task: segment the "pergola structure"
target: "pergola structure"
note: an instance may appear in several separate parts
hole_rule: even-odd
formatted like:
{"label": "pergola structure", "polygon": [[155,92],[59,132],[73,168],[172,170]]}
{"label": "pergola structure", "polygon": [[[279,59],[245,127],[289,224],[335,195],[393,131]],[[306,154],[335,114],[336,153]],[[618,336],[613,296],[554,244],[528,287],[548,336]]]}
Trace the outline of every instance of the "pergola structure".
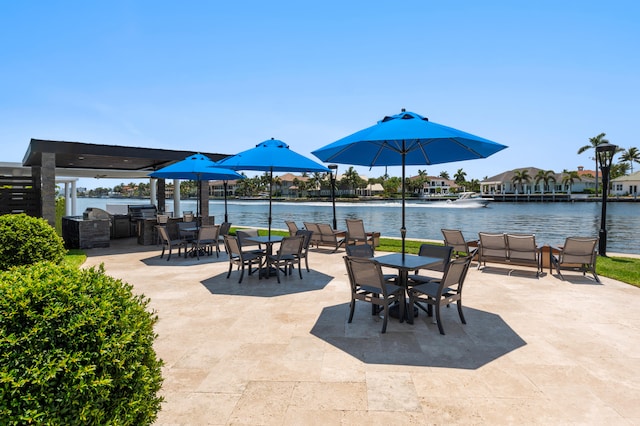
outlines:
{"label": "pergola structure", "polygon": [[[65,194],[75,195],[75,178],[128,178],[135,179],[146,178],[152,172],[196,153],[192,151],[159,149],[111,145],[104,145],[76,142],[31,139],[30,143],[22,163],[23,168],[30,168],[34,192],[36,196],[36,213],[47,220],[53,225],[55,221],[55,189],[56,181],[65,183]],[[165,211],[165,184],[163,179],[149,178],[151,182],[151,200],[157,202],[157,206],[160,211]],[[203,215],[208,215],[208,190],[200,191],[204,200],[201,201]],[[202,153],[214,161],[219,161],[229,155],[215,153]],[[66,187],[69,183],[72,187],[70,192]],[[208,181],[202,181],[201,185],[206,186]],[[180,182],[176,182],[177,190]]]}

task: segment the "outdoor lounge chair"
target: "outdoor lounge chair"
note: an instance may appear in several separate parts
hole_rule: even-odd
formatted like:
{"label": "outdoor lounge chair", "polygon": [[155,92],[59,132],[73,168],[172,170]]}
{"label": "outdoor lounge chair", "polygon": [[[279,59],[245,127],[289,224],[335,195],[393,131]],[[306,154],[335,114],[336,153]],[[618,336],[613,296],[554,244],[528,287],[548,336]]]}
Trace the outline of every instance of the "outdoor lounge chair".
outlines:
{"label": "outdoor lounge chair", "polygon": [[156,221],[157,223],[154,230],[155,230],[156,236],[156,243],[161,245],[163,241],[161,236],[158,230],[156,229],[160,226],[167,227],[169,219],[169,215],[165,214],[158,214],[156,217]]}
{"label": "outdoor lounge chair", "polygon": [[299,230],[298,226],[297,225],[294,221],[285,221],[285,223],[287,226],[289,233],[290,236],[295,236],[297,231]]}
{"label": "outdoor lounge chair", "polygon": [[194,222],[178,222],[177,225],[179,237],[189,243],[193,241],[197,236],[197,230],[196,232],[197,227]]}
{"label": "outdoor lounge chair", "polygon": [[[466,324],[462,309],[462,294],[463,286],[469,267],[471,260],[471,256],[467,256],[449,261],[442,278],[415,286],[408,289],[410,306],[416,305],[427,312],[428,316],[433,316],[433,307],[435,307],[437,324],[440,334],[445,334],[441,319],[440,308],[446,306],[455,301],[457,305],[458,314],[462,323]],[[408,323],[413,324],[413,316],[409,315]],[[426,310],[420,303],[428,304]]]}
{"label": "outdoor lounge chair", "polygon": [[290,275],[292,270],[297,262],[300,279],[302,279],[302,274],[300,264],[300,253],[304,240],[304,236],[294,236],[292,237],[284,237],[276,254],[271,255],[267,255],[267,268],[275,267],[276,277],[279,284],[280,282],[280,270],[284,271],[285,275]]}
{"label": "outdoor lounge chair", "polygon": [[501,233],[493,233],[479,232],[479,238],[480,240],[478,254],[478,269],[480,269],[482,265],[486,265],[487,261],[491,262],[506,263],[508,260],[508,248],[505,234]]}
{"label": "outdoor lounge chair", "polygon": [[531,234],[516,234],[508,233],[506,236],[509,255],[509,263],[513,264],[529,266],[534,266],[537,268],[536,277],[540,276],[542,272],[541,252],[541,248],[536,245],[535,235]]}
{"label": "outdoor lounge chair", "polygon": [[587,272],[591,272],[596,282],[601,283],[596,272],[597,247],[598,241],[597,237],[567,237],[564,246],[557,248],[559,254],[555,255],[551,255],[551,261],[555,268],[560,278],[564,280],[561,270],[568,270],[581,271],[585,276]]}
{"label": "outdoor lounge chair", "polygon": [[[345,246],[346,251],[347,255],[351,257],[368,258],[374,258],[374,251],[372,246],[368,244],[363,244],[361,245],[349,245]],[[383,274],[385,282],[396,283],[398,276],[397,274]]]}
{"label": "outdoor lounge chair", "polygon": [[380,232],[366,232],[362,219],[346,219],[347,232],[346,241],[346,245],[359,244],[370,244],[375,249],[379,244]]}
{"label": "outdoor lounge chair", "polygon": [[323,223],[317,223],[316,226],[320,233],[320,240],[318,244],[326,245],[334,247],[333,252],[336,252],[345,241],[345,238],[342,237],[342,232],[333,230],[329,224]]}
{"label": "outdoor lounge chair", "polygon": [[304,239],[302,245],[301,250],[299,254],[300,259],[304,259],[307,272],[310,272],[308,261],[308,250],[311,242],[312,232],[307,230],[302,230],[298,229],[295,234],[297,236],[302,236]]}
{"label": "outdoor lounge chair", "polygon": [[200,252],[212,255],[215,246],[216,257],[219,257],[220,248],[219,247],[219,233],[220,225],[204,225],[199,228],[197,239],[192,242],[192,253],[194,253],[199,260]]}
{"label": "outdoor lounge chair", "polygon": [[178,248],[178,255],[180,257],[181,249],[184,248],[186,254],[187,246],[187,242],[183,239],[171,239],[168,232],[167,227],[162,226],[158,226],[157,230],[162,240],[162,252],[160,258],[164,257],[165,249],[168,249],[168,254],[167,261],[169,261],[171,257],[173,248],[176,247]]}
{"label": "outdoor lounge chair", "polygon": [[[223,243],[223,248],[224,246],[224,236],[229,234],[229,232],[231,227],[231,223],[227,222],[223,222],[220,226],[218,240]],[[226,251],[226,246],[225,249]]]}
{"label": "outdoor lounge chair", "polygon": [[265,252],[261,244],[249,240],[250,238],[259,236],[258,229],[244,229],[242,230],[237,230],[236,235],[238,239],[239,244],[243,251],[247,252],[251,252],[260,253],[264,254]]}
{"label": "outdoor lounge chair", "polygon": [[444,239],[444,245],[453,247],[453,251],[456,256],[460,253],[464,253],[464,256],[475,254],[477,250],[478,240],[465,240],[461,230],[441,229]]}
{"label": "outdoor lounge chair", "polygon": [[209,225],[215,225],[215,216],[205,216],[200,219],[200,225],[204,226]]}
{"label": "outdoor lounge chair", "polygon": [[238,238],[236,236],[226,235],[224,237],[225,246],[229,257],[229,268],[227,276],[227,280],[230,276],[232,271],[233,265],[237,265],[241,271],[238,283],[241,283],[244,275],[245,265],[248,269],[248,274],[252,275],[252,265],[257,265],[257,270],[259,270],[262,264],[263,254],[256,252],[246,252],[242,251]]}
{"label": "outdoor lounge chair", "polygon": [[438,277],[428,276],[419,274],[419,270],[414,271],[414,274],[408,276],[408,285],[414,285],[432,281],[435,279],[441,278],[452,256],[453,251],[453,247],[449,246],[443,246],[425,243],[420,246],[418,255],[421,256],[432,257],[440,259],[441,261],[430,265],[423,269],[425,269],[441,273]]}
{"label": "outdoor lounge chair", "polygon": [[[391,303],[398,302],[400,309],[400,323],[404,320],[405,314],[404,312],[406,303],[405,296],[405,290],[403,287],[385,282],[381,267],[379,263],[373,259],[345,256],[343,257],[347,269],[351,290],[350,312],[348,322],[351,323],[354,315],[356,300],[372,303],[374,307],[382,307],[384,312],[384,316],[382,328],[382,333],[385,333],[389,316],[389,308]],[[372,314],[377,316],[377,309],[373,309]]]}
{"label": "outdoor lounge chair", "polygon": [[321,233],[316,223],[310,222],[303,222],[305,229],[312,232],[311,241],[311,245],[316,244],[316,247],[318,247],[322,240],[321,235]]}

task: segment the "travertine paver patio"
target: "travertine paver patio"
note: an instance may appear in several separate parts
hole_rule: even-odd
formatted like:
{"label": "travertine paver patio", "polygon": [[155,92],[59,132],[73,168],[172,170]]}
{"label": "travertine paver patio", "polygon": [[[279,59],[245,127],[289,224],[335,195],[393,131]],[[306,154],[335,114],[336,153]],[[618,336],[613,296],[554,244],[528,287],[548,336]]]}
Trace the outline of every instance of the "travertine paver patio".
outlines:
{"label": "travertine paver patio", "polygon": [[88,249],[87,265],[105,264],[107,273],[131,283],[137,292],[147,295],[158,315],[156,351],[165,362],[163,392],[165,400],[157,425],[233,424],[237,425],[376,424],[606,424],[640,424],[640,356],[636,349],[640,340],[640,289],[602,277],[602,285],[568,272],[566,282],[548,274],[537,280],[529,267],[508,276],[504,267],[492,267],[480,273],[473,264],[465,286],[464,302],[467,325],[461,325],[455,309],[444,309],[445,336],[421,313],[414,326],[391,319],[386,334],[380,334],[380,319],[371,316],[369,305],[358,305],[353,322],[347,325],[349,290],[341,251],[335,254],[323,249],[310,252],[311,272],[284,278],[281,283],[252,276],[237,284],[237,271],[227,280],[227,256],[213,257],[159,259],[159,247],[140,247],[132,240],[116,240],[109,249]]}

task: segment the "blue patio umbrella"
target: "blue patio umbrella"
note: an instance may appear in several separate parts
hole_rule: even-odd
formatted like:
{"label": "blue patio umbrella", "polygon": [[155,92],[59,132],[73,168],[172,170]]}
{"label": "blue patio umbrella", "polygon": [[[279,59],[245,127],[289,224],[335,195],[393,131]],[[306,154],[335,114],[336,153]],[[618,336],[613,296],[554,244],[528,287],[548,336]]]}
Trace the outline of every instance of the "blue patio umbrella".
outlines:
{"label": "blue patio umbrella", "polygon": [[328,168],[290,149],[286,143],[272,138],[256,145],[255,147],[219,161],[218,165],[234,170],[245,170],[264,171],[269,172],[270,176],[269,187],[269,200],[268,233],[270,238],[272,218],[272,190],[273,172],[331,172]]}
{"label": "blue patio umbrella", "polygon": [[405,224],[405,165],[427,165],[483,158],[487,157],[507,147],[506,146],[453,128],[431,122],[426,118],[412,112],[407,112],[403,109],[400,114],[385,117],[376,124],[316,150],[311,153],[324,162],[347,164],[365,166],[402,166],[402,225],[401,229],[402,245],[402,253],[404,256],[406,231]]}
{"label": "blue patio umbrella", "polygon": [[[195,180],[198,184],[198,188],[200,192],[200,181],[207,180],[222,180],[241,179],[245,177],[235,171],[221,166],[202,154],[198,153],[187,157],[183,160],[177,162],[153,172],[149,176],[155,178],[191,180]],[[197,202],[197,212],[200,216],[200,210],[199,203],[201,197],[199,192]],[[226,192],[225,194],[225,218],[226,216]]]}

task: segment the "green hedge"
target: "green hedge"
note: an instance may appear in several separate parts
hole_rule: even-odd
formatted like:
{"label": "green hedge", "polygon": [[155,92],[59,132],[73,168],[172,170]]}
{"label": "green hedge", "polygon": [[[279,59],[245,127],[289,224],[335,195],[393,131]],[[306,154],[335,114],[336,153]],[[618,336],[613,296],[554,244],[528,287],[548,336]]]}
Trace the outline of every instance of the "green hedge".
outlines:
{"label": "green hedge", "polygon": [[158,318],[147,310],[149,300],[132,294],[132,286],[104,274],[104,268],[79,269],[42,262],[29,266],[21,266],[0,273],[0,417],[3,425],[41,424],[64,425],[145,425],[154,422],[163,399],[158,394],[162,383],[161,365],[152,346],[155,336],[152,328]]}
{"label": "green hedge", "polygon": [[50,261],[54,263],[60,263],[66,253],[63,240],[49,224],[46,220],[29,216],[25,214],[8,214],[0,216],[0,270],[5,270],[18,265],[27,265],[41,261]]}

